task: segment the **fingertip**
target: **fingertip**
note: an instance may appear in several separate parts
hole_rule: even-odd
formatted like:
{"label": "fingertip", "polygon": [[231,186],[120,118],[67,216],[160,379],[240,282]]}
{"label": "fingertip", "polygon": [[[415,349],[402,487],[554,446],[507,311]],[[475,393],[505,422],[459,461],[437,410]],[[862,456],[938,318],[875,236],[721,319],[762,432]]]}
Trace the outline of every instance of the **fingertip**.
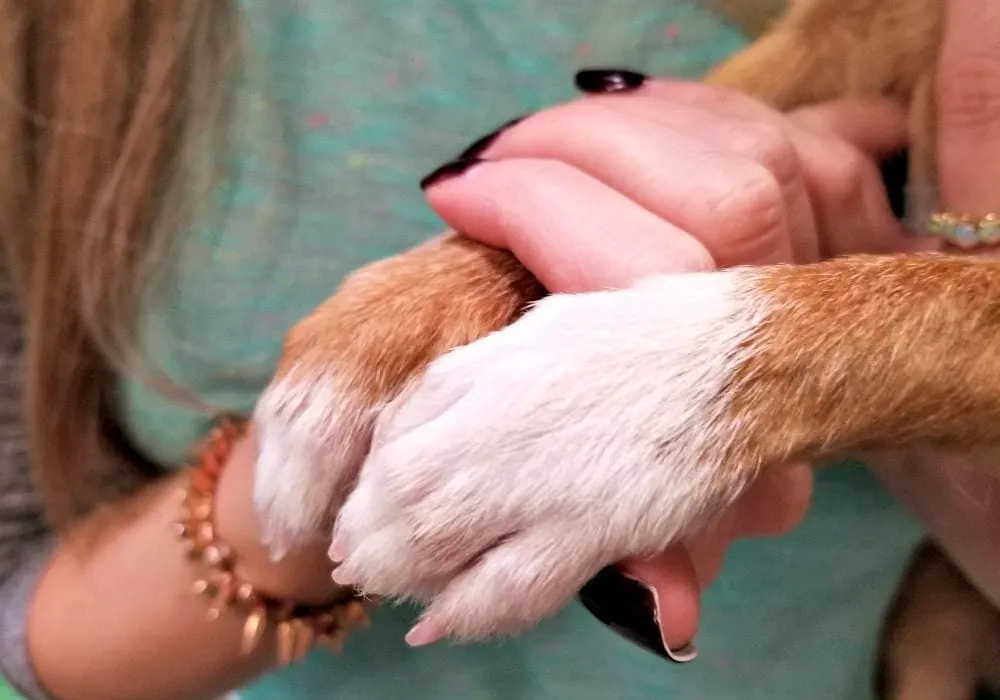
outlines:
{"label": "fingertip", "polygon": [[653,596],[656,609],[656,622],[660,629],[661,637],[670,650],[680,650],[690,645],[697,633],[700,613],[700,589],[695,569],[688,554],[679,546],[655,557],[646,559],[633,559],[623,563],[620,567],[622,574],[646,587]]}
{"label": "fingertip", "polygon": [[478,167],[475,177],[457,177],[435,186],[428,193],[428,201],[433,210],[453,229],[488,246],[510,250],[550,292],[573,293],[592,290],[621,288],[651,274],[713,269],[716,261],[694,236],[666,221],[590,175],[555,159],[509,158]]}

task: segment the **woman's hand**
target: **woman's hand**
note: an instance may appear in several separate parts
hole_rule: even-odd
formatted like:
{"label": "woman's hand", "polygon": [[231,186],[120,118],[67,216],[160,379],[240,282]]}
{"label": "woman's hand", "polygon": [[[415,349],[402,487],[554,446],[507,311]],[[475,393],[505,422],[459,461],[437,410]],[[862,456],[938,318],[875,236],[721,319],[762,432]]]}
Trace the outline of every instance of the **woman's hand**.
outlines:
{"label": "woman's hand", "polygon": [[[833,105],[785,117],[745,97],[696,84],[649,82],[631,93],[593,97],[535,115],[486,142],[473,155],[480,159],[449,165],[428,181],[428,196],[435,209],[451,226],[487,243],[512,250],[552,291],[573,292],[620,287],[657,272],[702,270],[728,265],[810,261],[832,254],[897,250],[908,242],[889,208],[874,161],[903,147],[906,129],[901,111],[889,103]],[[716,575],[726,544],[736,537],[777,533],[792,527],[805,512],[811,489],[811,472],[801,465],[759,483],[713,528],[652,562],[630,561],[625,566],[656,589],[664,635],[675,650],[690,640],[696,628],[698,591]],[[451,588],[432,607],[412,643],[427,643],[446,630],[469,637],[532,621],[566,601],[563,595],[535,591],[509,594],[529,605],[508,612],[518,620],[505,619],[481,592]],[[363,526],[352,527],[349,502],[336,543],[344,555],[352,552]],[[369,561],[350,557],[339,571],[339,580],[371,584],[364,570]],[[479,602],[480,617],[470,610],[445,612],[444,596],[453,603],[461,595]],[[398,571],[403,591],[413,593],[427,582]],[[384,482],[373,489],[380,506],[391,507],[392,495]],[[387,542],[381,558],[391,560],[405,545]],[[445,582],[460,572],[446,571]]]}
{"label": "woman's hand", "polygon": [[[1000,126],[1000,52],[995,43],[978,41],[981,36],[994,36],[1000,29],[1000,5],[974,0],[947,0],[944,38],[937,75],[938,144],[941,205],[945,211],[977,217],[1000,212]],[[952,558],[995,604],[1000,605],[1000,567],[996,556],[1000,548],[1000,486],[994,476],[995,455],[958,455],[924,450],[873,456],[873,465],[893,491],[916,512]],[[989,460],[991,469],[981,469],[984,460]]]}

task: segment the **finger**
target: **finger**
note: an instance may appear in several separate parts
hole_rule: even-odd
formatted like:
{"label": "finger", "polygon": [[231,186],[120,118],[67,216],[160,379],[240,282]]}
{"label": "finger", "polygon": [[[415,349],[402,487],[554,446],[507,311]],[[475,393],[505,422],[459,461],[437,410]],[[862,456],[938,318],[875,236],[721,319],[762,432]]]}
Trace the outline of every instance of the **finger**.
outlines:
{"label": "finger", "polygon": [[865,100],[840,100],[798,109],[789,114],[789,119],[798,126],[819,135],[835,136],[877,160],[882,160],[907,148],[909,135],[906,109],[895,101],[887,99],[869,99]]}
{"label": "finger", "polygon": [[653,593],[658,605],[658,619],[663,637],[671,649],[679,649],[693,639],[697,626],[699,611],[699,592],[715,579],[721,567],[727,548],[737,539],[744,537],[777,535],[792,529],[804,518],[811,500],[813,481],[813,470],[805,463],[765,473],[734,505],[722,520],[713,527],[687,541],[684,548],[674,547],[657,557],[646,559],[631,559],[621,565],[622,570],[648,587]]}
{"label": "finger", "polygon": [[[565,160],[612,186],[701,239],[720,265],[775,262],[788,251],[772,247],[775,240],[790,240],[795,261],[809,262],[819,257],[814,221],[840,223],[833,240],[836,244],[848,232],[852,238],[834,249],[847,252],[894,250],[911,243],[885,203],[884,189],[873,167],[863,172],[866,187],[845,189],[843,176],[855,173],[833,161],[834,191],[861,198],[874,223],[844,213],[857,210],[857,202],[837,201],[824,208],[837,215],[815,217],[809,202],[817,193],[806,189],[806,182],[822,182],[823,146],[843,140],[842,152],[854,147],[878,160],[905,147],[907,134],[905,112],[891,100],[845,101],[821,108],[800,110],[795,120],[802,128],[790,128],[785,116],[765,105],[737,93],[695,83],[648,81],[640,91],[601,96],[544,111],[493,138],[484,153],[492,158],[535,156]],[[662,179],[702,172],[712,183],[692,182],[707,202],[713,201],[711,184],[746,194],[747,186],[732,182],[733,170],[714,169],[706,153],[741,157],[768,168],[781,188],[786,212],[786,231],[775,230],[765,218],[697,206],[700,202],[681,187],[674,198]],[[810,143],[813,163],[801,178],[799,140]],[[757,241],[772,245],[762,256],[753,247]]]}
{"label": "finger", "polygon": [[1000,151],[1000,55],[994,42],[981,40],[1000,33],[1000,3],[977,0],[949,0],[945,5],[945,30],[937,72],[936,95],[939,170],[942,204],[949,211],[978,217],[1000,208],[1000,161],[992,156]]}
{"label": "finger", "polygon": [[582,172],[564,164],[547,160],[514,159],[480,164],[463,175],[445,180],[428,191],[428,202],[449,225],[491,246],[508,249],[552,292],[576,292],[626,287],[639,278],[667,271],[691,271],[713,269],[713,261],[707,250],[692,236]]}
{"label": "finger", "polygon": [[627,100],[644,101],[655,111],[662,114],[667,111],[664,106],[675,105],[695,107],[708,114],[722,115],[740,122],[762,121],[776,123],[781,121],[783,114],[766,103],[742,92],[698,81],[661,79],[652,79],[646,81],[640,89],[634,91],[588,96],[588,100],[606,100],[609,104]]}
{"label": "finger", "polygon": [[733,505],[722,519],[709,528],[687,539],[685,545],[689,551],[699,586],[704,589],[719,575],[727,549],[737,540],[748,537],[764,537],[784,534],[798,525],[806,515],[812,497],[813,471],[808,464],[797,464],[784,468],[765,472]]}
{"label": "finger", "polygon": [[824,258],[861,253],[884,253],[897,252],[917,246],[919,237],[908,236],[903,225],[893,213],[885,185],[875,162],[861,152],[844,142],[821,138],[805,131],[790,135],[801,155],[802,165],[815,212],[821,253]]}
{"label": "finger", "polygon": [[682,547],[676,546],[653,558],[633,558],[621,563],[619,569],[626,575],[643,584],[652,594],[656,608],[656,621],[659,625],[661,637],[668,649],[675,651],[687,647],[696,636],[700,609],[699,588],[695,570],[686,550]]}
{"label": "finger", "polygon": [[[807,244],[814,239],[799,235],[793,238],[797,262],[811,262],[820,251],[825,256],[851,254],[930,250],[934,242],[925,237],[910,236],[893,214],[881,178],[872,161],[882,161],[906,148],[910,136],[906,108],[895,100],[884,98],[840,100],[802,108],[786,115],[756,101],[721,98],[719,92],[685,88],[677,85],[652,82],[649,93],[669,96],[739,119],[753,118],[782,127],[799,155],[800,166],[815,213],[814,220],[819,224],[816,239],[826,244],[822,251]],[[845,218],[847,210],[858,215]]]}
{"label": "finger", "polygon": [[824,257],[863,253],[888,253],[929,249],[933,241],[928,237],[910,236],[893,212],[886,188],[876,163],[903,149],[907,142],[907,125],[905,115],[894,102],[880,101],[840,101],[798,110],[788,116],[796,128],[789,134],[801,156],[802,167],[815,208]]}
{"label": "finger", "polygon": [[738,537],[761,537],[785,534],[799,524],[807,513],[813,490],[813,469],[805,462],[777,469],[769,470],[758,479],[736,505],[734,535]]}
{"label": "finger", "polygon": [[722,116],[740,122],[760,121],[783,127],[789,118],[800,127],[810,129],[816,133],[835,136],[847,142],[876,159],[881,159],[897,153],[908,145],[909,132],[906,106],[891,98],[865,98],[834,100],[822,104],[803,107],[786,114],[746,95],[699,83],[653,80],[646,83],[642,92],[618,95],[605,95],[597,97],[616,107],[631,107],[665,118],[671,113],[665,100],[696,108],[700,114]]}
{"label": "finger", "polygon": [[[798,153],[800,166],[820,228],[817,239],[825,244],[823,256],[859,253],[879,253],[932,249],[934,242],[928,238],[909,236],[894,215],[875,164],[906,149],[910,137],[906,108],[893,99],[846,99],[798,109],[786,116],[754,100],[728,99],[717,90],[705,90],[677,84],[654,81],[649,84],[649,95],[667,96],[738,119],[755,119],[782,127]],[[819,251],[806,245],[813,239],[799,235],[792,239],[796,245],[796,262],[811,262]]]}
{"label": "finger", "polygon": [[673,104],[647,97],[621,96],[620,101],[576,102],[541,112],[503,133],[484,153],[490,159],[519,158],[551,159],[566,163],[586,173],[658,216],[693,234],[709,250],[717,264],[789,262],[792,257],[791,246],[809,240],[814,246],[813,217],[794,150],[779,128],[762,121],[740,121],[686,104]]}

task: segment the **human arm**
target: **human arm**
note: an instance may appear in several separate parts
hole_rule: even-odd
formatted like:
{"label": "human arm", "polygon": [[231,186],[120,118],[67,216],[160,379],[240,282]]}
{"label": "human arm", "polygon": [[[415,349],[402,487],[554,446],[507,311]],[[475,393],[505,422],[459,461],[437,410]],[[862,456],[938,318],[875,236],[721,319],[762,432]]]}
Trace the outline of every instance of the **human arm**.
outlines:
{"label": "human arm", "polygon": [[[180,514],[177,495],[181,477],[168,477],[120,508],[131,508],[135,515],[115,514],[94,543],[87,542],[85,531],[79,541],[62,539],[35,591],[28,619],[28,644],[31,661],[43,686],[58,698],[137,698],[214,697],[243,683],[273,665],[275,654],[273,630],[254,654],[244,657],[239,650],[243,618],[224,612],[217,621],[207,621],[208,601],[189,593],[198,571],[185,556],[184,548],[171,527]],[[230,543],[241,559],[240,575],[272,595],[305,603],[323,603],[343,594],[329,580],[329,566],[322,547],[305,548],[278,565],[270,562],[260,541],[249,505],[255,444],[252,437],[238,442],[220,481],[217,499],[217,525],[220,535]]]}
{"label": "human arm", "polygon": [[[176,494],[182,477],[169,476],[115,510],[127,508],[130,513],[114,516],[94,544],[56,537],[49,529],[31,485],[25,436],[20,418],[20,359],[22,326],[14,295],[0,267],[0,672],[26,697],[126,699],[215,697],[270,667],[275,656],[272,636],[256,655],[246,658],[239,655],[241,618],[225,614],[216,622],[207,622],[208,601],[189,592],[198,574],[170,526],[182,515]],[[227,466],[219,492],[218,513],[220,531],[233,545],[244,565],[240,573],[265,591],[294,600],[322,602],[337,595],[322,544],[278,565],[271,563],[259,541],[250,503],[254,443],[244,439]],[[82,526],[92,531],[93,522]]]}

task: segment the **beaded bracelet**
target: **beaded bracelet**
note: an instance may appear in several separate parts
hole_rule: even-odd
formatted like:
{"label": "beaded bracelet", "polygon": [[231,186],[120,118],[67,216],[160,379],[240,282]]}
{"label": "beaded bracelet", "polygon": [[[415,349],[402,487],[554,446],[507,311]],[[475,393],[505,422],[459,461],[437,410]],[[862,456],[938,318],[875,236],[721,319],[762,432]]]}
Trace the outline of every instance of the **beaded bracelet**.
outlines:
{"label": "beaded bracelet", "polygon": [[312,606],[281,600],[267,595],[235,574],[236,557],[230,546],[217,535],[214,520],[214,502],[217,483],[234,443],[245,431],[245,422],[225,418],[211,433],[188,468],[188,485],[181,490],[184,517],[175,523],[176,533],[186,545],[186,554],[192,561],[204,563],[209,573],[195,582],[192,593],[212,599],[206,617],[211,621],[217,620],[225,609],[245,615],[241,646],[242,654],[251,654],[259,645],[268,627],[274,625],[277,633],[277,660],[279,665],[286,666],[301,659],[318,643],[339,652],[349,632],[367,625],[368,601],[355,594],[331,604]]}
{"label": "beaded bracelet", "polygon": [[1000,242],[1000,217],[996,214],[989,214],[979,219],[968,216],[960,216],[946,212],[937,212],[931,215],[927,228],[929,233],[942,239],[952,245],[965,250],[989,246],[994,246]]}

